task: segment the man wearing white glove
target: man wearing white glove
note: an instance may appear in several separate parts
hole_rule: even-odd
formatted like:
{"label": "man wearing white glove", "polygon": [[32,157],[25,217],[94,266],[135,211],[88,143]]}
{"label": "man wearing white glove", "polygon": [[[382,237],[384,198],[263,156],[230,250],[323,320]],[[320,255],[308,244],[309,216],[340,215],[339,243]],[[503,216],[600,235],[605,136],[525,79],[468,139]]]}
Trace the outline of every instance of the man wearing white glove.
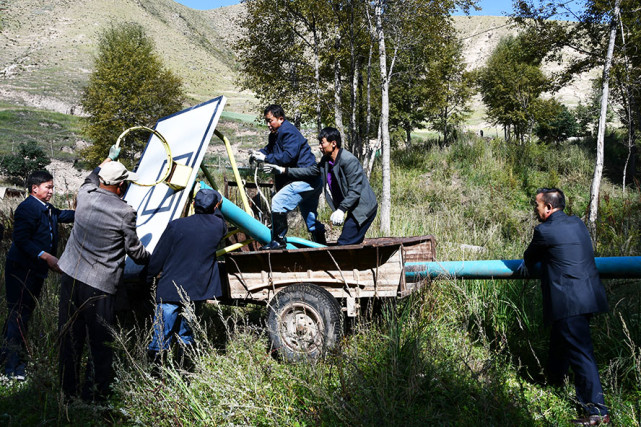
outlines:
{"label": "man wearing white glove", "polygon": [[325,229],[322,223],[317,221],[317,214],[318,200],[322,190],[320,176],[310,176],[299,179],[293,179],[284,173],[287,168],[306,168],[316,164],[316,160],[307,141],[295,126],[285,119],[285,113],[280,105],[270,105],[264,109],[264,118],[269,128],[270,132],[267,146],[260,150],[251,150],[250,159],[260,163],[264,163],[263,168],[266,172],[275,174],[275,186],[277,192],[272,199],[272,225],[271,242],[260,249],[282,249],[286,248],[287,214],[298,207],[309,231],[312,235],[312,240],[325,245]]}
{"label": "man wearing white glove", "polygon": [[333,212],[330,218],[331,221],[333,225],[342,225],[344,221],[344,218],[345,214],[341,209],[337,209],[337,210]]}
{"label": "man wearing white glove", "polygon": [[340,132],[336,128],[328,127],[322,130],[318,137],[322,155],[320,162],[310,167],[302,168],[285,168],[283,173],[293,179],[306,179],[313,176],[321,176],[326,199],[333,212],[330,218],[333,225],[340,225],[344,223],[342,232],[337,242],[340,245],[358,244],[363,242],[366,232],[373,222],[377,212],[377,200],[359,160],[348,151],[341,148],[342,144]]}

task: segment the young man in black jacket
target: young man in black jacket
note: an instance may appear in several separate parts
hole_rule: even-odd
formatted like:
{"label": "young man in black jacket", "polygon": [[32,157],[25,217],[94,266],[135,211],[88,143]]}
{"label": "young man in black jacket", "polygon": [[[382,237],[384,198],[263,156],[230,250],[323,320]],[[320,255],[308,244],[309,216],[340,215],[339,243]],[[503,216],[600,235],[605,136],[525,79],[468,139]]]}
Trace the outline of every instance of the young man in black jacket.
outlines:
{"label": "young man in black jacket", "polygon": [[56,255],[58,243],[58,224],[74,222],[74,210],[60,210],[52,206],[49,202],[53,195],[53,177],[48,171],[35,171],[28,177],[27,184],[30,195],[16,209],[14,219],[13,241],[7,256],[5,268],[5,280],[8,315],[4,332],[5,343],[1,354],[6,358],[5,373],[10,379],[25,380],[25,362],[21,354],[24,349],[28,323],[39,298],[43,284],[49,270],[60,272]]}
{"label": "young man in black jacket", "polygon": [[340,133],[336,128],[326,127],[320,133],[318,137],[322,157],[319,163],[309,167],[301,168],[292,168],[266,164],[268,170],[278,175],[285,175],[293,179],[307,179],[320,175],[328,204],[333,211],[330,219],[334,225],[343,225],[343,229],[337,243],[341,245],[358,244],[362,242],[368,229],[374,220],[377,212],[377,200],[366,175],[358,159],[350,152],[342,148],[342,141]]}

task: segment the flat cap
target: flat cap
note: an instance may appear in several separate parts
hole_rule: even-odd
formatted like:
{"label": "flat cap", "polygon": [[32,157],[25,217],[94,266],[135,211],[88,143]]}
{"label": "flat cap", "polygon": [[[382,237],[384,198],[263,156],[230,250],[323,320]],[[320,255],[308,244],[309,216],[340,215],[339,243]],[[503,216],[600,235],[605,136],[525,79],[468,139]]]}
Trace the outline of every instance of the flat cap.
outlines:
{"label": "flat cap", "polygon": [[200,189],[197,193],[194,200],[194,207],[202,209],[205,211],[210,211],[222,198],[221,194],[217,191],[212,189]]}

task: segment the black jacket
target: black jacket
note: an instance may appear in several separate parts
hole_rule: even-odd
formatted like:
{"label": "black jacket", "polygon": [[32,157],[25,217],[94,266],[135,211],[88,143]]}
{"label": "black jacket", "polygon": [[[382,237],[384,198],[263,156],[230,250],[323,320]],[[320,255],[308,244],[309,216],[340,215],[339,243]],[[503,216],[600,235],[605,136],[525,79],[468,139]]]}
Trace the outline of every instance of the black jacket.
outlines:
{"label": "black jacket", "polygon": [[287,176],[296,179],[304,179],[321,175],[327,201],[333,211],[339,209],[346,213],[351,213],[360,226],[371,216],[375,214],[377,209],[377,200],[359,160],[350,152],[341,148],[337,156],[333,171],[338,183],[343,199],[337,207],[335,205],[327,185],[327,174],[329,170],[329,156],[323,156],[319,163],[307,168],[287,168]]}
{"label": "black jacket", "polygon": [[[6,258],[20,265],[24,268],[32,268],[35,274],[43,278],[48,272],[48,264],[43,260],[37,257],[42,250],[56,256],[58,242],[58,223],[73,223],[75,214],[74,210],[60,210],[49,204],[44,204],[31,195],[17,207],[14,216],[13,241]],[[51,217],[48,215],[51,210]]]}
{"label": "black jacket", "polygon": [[182,302],[177,287],[182,288],[191,301],[202,301],[222,295],[222,291],[218,265],[215,254],[220,241],[227,231],[226,224],[218,211],[214,214],[195,214],[191,216],[171,221],[161,236],[151,256],[148,268],[148,281],[162,272],[157,284],[156,298],[157,302]]}
{"label": "black jacket", "polygon": [[[297,128],[286,119],[278,129],[276,133],[270,133],[267,146],[260,150],[266,155],[265,162],[285,167],[300,168],[308,167],[316,164],[316,160],[307,141]],[[283,175],[277,175],[275,178],[276,189],[279,190],[293,180]]]}
{"label": "black jacket", "polygon": [[541,262],[541,282],[543,301],[544,320],[548,323],[560,319],[583,314],[606,312],[608,308],[607,298],[595,264],[591,240],[585,224],[577,216],[568,216],[562,211],[556,211],[535,228],[533,238],[524,255],[524,260],[528,269],[532,269],[535,263]]}

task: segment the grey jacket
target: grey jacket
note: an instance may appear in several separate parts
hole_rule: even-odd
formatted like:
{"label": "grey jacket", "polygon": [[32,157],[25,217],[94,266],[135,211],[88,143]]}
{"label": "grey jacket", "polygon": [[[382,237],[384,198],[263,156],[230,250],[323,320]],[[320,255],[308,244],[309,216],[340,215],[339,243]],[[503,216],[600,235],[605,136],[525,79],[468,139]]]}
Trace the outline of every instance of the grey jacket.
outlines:
{"label": "grey jacket", "polygon": [[287,168],[287,173],[291,178],[300,179],[321,175],[326,199],[332,210],[339,209],[346,213],[351,213],[360,226],[372,215],[377,211],[377,200],[359,160],[350,152],[341,148],[337,156],[333,169],[334,175],[337,179],[340,190],[344,198],[337,207],[333,201],[327,185],[327,175],[329,168],[328,160],[331,160],[327,156],[323,156],[318,164],[305,168]]}
{"label": "grey jacket", "polygon": [[99,188],[98,167],[88,176],[78,192],[74,226],[64,251],[59,260],[59,267],[68,275],[90,286],[110,294],[114,294],[123,276],[125,261],[125,255],[129,255],[137,264],[147,264],[150,256],[138,237],[136,231],[136,211],[115,194]]}

